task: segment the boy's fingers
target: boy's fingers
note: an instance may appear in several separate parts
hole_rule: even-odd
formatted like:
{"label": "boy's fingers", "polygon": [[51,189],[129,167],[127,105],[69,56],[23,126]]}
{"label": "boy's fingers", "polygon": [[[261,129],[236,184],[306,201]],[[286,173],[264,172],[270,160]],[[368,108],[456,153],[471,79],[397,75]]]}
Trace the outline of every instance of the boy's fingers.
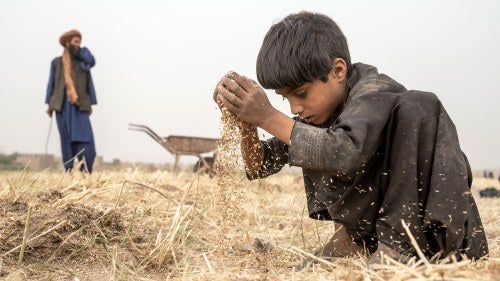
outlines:
{"label": "boy's fingers", "polygon": [[234,94],[224,87],[222,86],[221,86],[217,88],[217,91],[219,95],[218,97],[219,99],[223,96],[224,100],[232,105],[237,108],[240,106],[240,100],[237,95]]}
{"label": "boy's fingers", "polygon": [[238,81],[238,80],[240,76],[239,74],[233,71],[229,71],[226,76],[227,77],[236,81]]}
{"label": "boy's fingers", "polygon": [[220,102],[230,111],[234,113],[238,110],[238,107],[232,103],[229,99],[233,98],[237,98],[234,95],[230,94],[230,95],[227,99],[227,95],[221,94],[220,92],[218,99],[219,97]]}
{"label": "boy's fingers", "polygon": [[218,90],[214,90],[213,95],[213,100],[216,102],[218,102]]}
{"label": "boy's fingers", "polygon": [[248,77],[243,76],[239,76],[237,82],[241,87],[242,88],[247,92],[249,92],[256,87],[257,84],[252,80],[247,78]]}
{"label": "boy's fingers", "polygon": [[237,96],[241,98],[245,93],[244,89],[232,78],[228,77],[224,77],[222,80],[223,83],[230,92]]}
{"label": "boy's fingers", "polygon": [[247,78],[244,76],[240,75],[237,73],[233,71],[231,71],[225,76],[233,80],[246,92],[248,92],[255,87],[256,83],[252,80]]}
{"label": "boy's fingers", "polygon": [[216,87],[213,93],[213,98],[215,102],[216,102],[220,101],[218,100],[219,88],[223,87],[222,84],[222,82],[219,82],[216,86]]}

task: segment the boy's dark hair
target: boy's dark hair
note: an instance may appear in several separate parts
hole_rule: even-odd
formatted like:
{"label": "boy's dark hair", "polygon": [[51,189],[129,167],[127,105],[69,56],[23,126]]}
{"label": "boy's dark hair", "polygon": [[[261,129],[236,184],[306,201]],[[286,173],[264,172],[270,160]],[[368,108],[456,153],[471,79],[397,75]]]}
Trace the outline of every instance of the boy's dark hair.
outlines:
{"label": "boy's dark hair", "polygon": [[259,83],[266,89],[276,89],[286,87],[294,88],[306,82],[310,82],[320,79],[327,82],[327,76],[332,68],[332,63],[335,58],[341,58],[346,62],[349,74],[351,70],[351,61],[346,38],[336,23],[330,18],[322,14],[303,11],[295,14],[291,14],[271,27],[264,38],[257,60],[256,70]]}

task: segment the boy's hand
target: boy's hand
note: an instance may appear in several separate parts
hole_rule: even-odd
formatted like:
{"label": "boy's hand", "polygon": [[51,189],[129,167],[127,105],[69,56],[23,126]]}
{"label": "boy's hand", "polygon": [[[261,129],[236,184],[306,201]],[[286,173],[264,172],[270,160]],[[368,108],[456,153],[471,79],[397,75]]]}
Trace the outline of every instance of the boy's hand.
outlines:
{"label": "boy's hand", "polygon": [[242,120],[256,127],[261,127],[267,117],[276,110],[270,103],[263,89],[254,81],[238,74],[234,72],[230,72],[223,76],[218,84],[214,93],[214,100],[219,103],[220,102],[225,105],[228,109]]}

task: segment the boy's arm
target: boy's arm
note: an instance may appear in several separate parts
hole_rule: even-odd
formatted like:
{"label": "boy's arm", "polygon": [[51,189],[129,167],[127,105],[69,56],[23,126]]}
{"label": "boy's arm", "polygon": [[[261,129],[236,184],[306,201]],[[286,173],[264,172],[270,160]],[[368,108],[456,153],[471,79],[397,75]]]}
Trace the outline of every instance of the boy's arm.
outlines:
{"label": "boy's arm", "polygon": [[291,134],[295,123],[294,119],[289,117],[283,113],[277,110],[275,110],[268,115],[268,116],[259,127],[260,127],[269,133],[273,135],[279,139],[286,144],[291,145]]}
{"label": "boy's arm", "polygon": [[245,168],[248,179],[252,180],[260,178],[264,178],[277,173],[287,164],[289,163],[288,145],[275,137],[265,140],[259,140],[256,128],[252,127],[245,129],[240,128],[242,136],[241,145],[242,156],[245,163]]}
{"label": "boy's arm", "polygon": [[[384,131],[394,109],[394,105],[400,94],[388,92],[369,92],[361,96],[357,96],[352,91],[353,98],[347,105],[336,122],[328,128],[320,128],[297,122],[293,128],[291,136],[291,144],[289,148],[290,164],[304,168],[328,171],[339,176],[351,174],[362,167],[377,154],[377,150],[384,139]],[[403,127],[407,125],[398,125],[397,129],[402,131],[399,126]],[[402,130],[403,134],[413,132],[406,132]]]}

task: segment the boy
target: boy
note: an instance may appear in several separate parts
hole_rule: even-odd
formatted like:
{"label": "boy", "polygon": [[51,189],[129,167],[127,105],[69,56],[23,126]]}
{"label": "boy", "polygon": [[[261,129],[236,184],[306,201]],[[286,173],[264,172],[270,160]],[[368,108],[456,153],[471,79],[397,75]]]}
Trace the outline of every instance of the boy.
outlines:
{"label": "boy", "polygon": [[66,171],[72,170],[75,156],[78,160],[84,159],[86,165],[80,167],[83,172],[85,167],[90,174],[92,172],[94,159],[96,154],[95,149],[93,133],[89,117],[92,111],[91,106],[97,104],[94,86],[90,70],[95,64],[95,60],[93,56],[86,47],[81,48],[81,33],[76,30],[71,30],[60,36],[59,42],[64,49],[62,55],[52,60],[45,101],[48,105],[47,113],[51,118],[54,110],[56,113],[56,119],[60,135],[63,165]]}
{"label": "boy", "polygon": [[[230,72],[222,78],[214,93],[214,101],[220,102],[243,121],[239,126],[242,133],[242,153],[249,179],[262,178],[278,172],[286,164],[302,167],[309,214],[312,219],[333,220],[338,231],[316,254],[323,257],[338,257],[371,254],[370,263],[380,263],[380,252],[401,261],[417,254],[401,222],[406,222],[420,249],[428,257],[441,257],[465,254],[468,258],[477,259],[488,253],[486,238],[474,200],[470,192],[472,177],[467,159],[460,148],[454,125],[436,96],[430,93],[411,91],[384,74],[379,74],[375,67],[361,63],[351,64],[346,38],[335,22],[325,15],[307,12],[300,12],[289,16],[272,26],[265,37],[257,59],[257,77],[263,88],[272,89],[288,101],[294,118],[290,118],[272,106],[261,88],[249,78]],[[262,128],[275,137],[259,143],[256,127]]]}

